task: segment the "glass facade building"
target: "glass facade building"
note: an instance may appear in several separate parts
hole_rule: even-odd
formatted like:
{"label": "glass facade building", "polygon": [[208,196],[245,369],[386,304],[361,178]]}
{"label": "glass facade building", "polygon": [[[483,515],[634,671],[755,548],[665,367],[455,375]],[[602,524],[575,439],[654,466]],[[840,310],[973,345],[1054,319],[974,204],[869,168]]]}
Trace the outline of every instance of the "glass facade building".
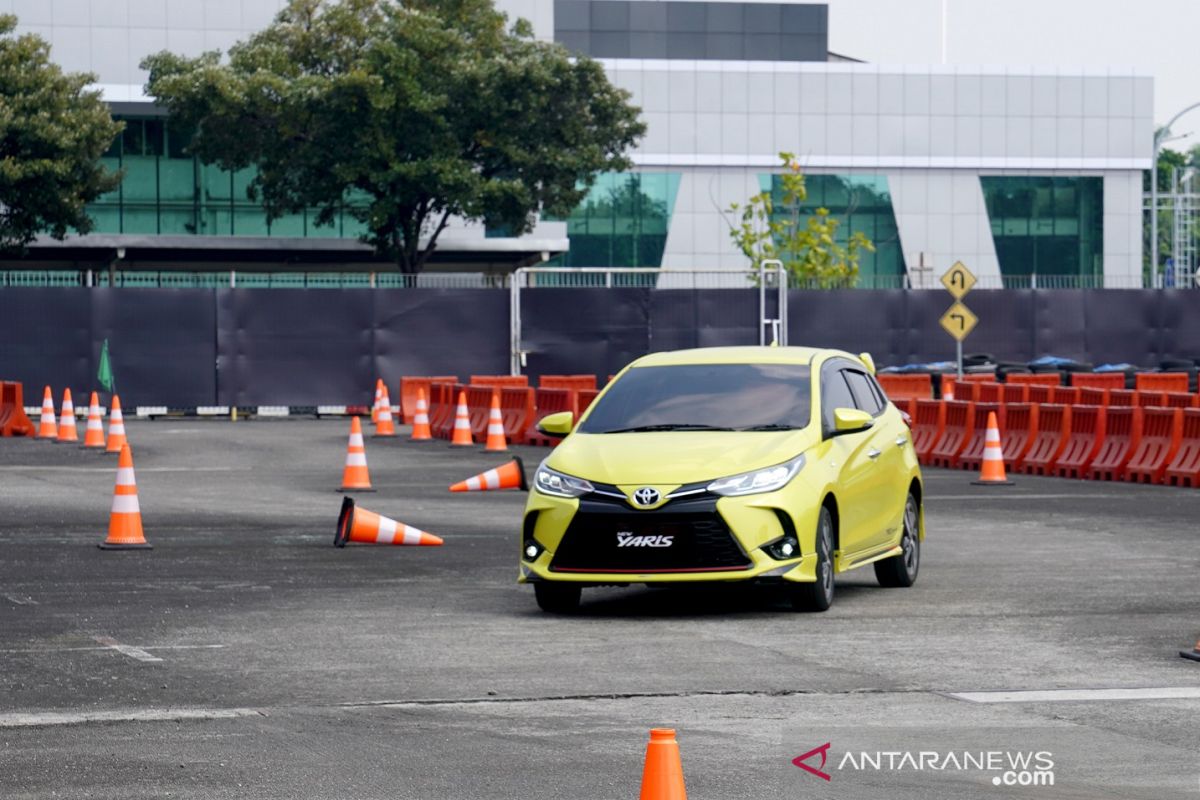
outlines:
{"label": "glass facade building", "polygon": [[1020,176],[981,176],[981,182],[1001,272],[1005,276],[1048,275],[1072,275],[1098,277],[1103,275],[1103,179],[1095,177]]}
{"label": "glass facade building", "polygon": [[579,207],[566,219],[570,250],[552,261],[552,266],[603,267],[660,267],[681,178],[679,173],[634,173],[610,173],[600,175]]}

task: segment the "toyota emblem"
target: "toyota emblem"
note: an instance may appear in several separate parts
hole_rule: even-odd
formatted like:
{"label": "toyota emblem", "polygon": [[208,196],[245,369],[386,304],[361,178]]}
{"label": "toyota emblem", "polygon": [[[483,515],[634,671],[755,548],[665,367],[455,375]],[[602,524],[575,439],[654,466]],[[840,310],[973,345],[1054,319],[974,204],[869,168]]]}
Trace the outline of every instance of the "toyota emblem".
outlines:
{"label": "toyota emblem", "polygon": [[634,493],[634,499],[637,504],[641,506],[652,506],[659,502],[660,498],[660,494],[658,490],[650,487],[643,487],[638,489]]}

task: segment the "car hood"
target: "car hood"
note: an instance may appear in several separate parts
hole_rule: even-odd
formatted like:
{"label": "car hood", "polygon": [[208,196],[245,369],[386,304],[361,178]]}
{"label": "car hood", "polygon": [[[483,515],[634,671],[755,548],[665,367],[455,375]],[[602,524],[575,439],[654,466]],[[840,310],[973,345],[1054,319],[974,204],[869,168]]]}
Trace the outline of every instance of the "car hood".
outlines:
{"label": "car hood", "polygon": [[618,485],[641,484],[683,484],[708,480],[772,466],[791,459],[817,442],[811,427],[796,431],[762,432],[692,432],[684,431],[607,434],[572,434],[561,442],[547,459],[547,465],[556,470],[592,481]]}

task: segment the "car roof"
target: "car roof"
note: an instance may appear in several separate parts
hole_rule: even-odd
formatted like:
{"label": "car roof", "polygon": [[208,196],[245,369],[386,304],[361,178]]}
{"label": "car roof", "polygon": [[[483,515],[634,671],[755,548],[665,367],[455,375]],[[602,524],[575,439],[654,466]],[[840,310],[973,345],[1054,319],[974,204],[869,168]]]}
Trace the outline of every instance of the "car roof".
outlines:
{"label": "car roof", "polygon": [[749,346],[699,348],[653,353],[645,356],[632,363],[633,367],[686,365],[693,364],[796,364],[809,365],[822,356],[842,356],[858,362],[857,357],[838,350],[804,347]]}

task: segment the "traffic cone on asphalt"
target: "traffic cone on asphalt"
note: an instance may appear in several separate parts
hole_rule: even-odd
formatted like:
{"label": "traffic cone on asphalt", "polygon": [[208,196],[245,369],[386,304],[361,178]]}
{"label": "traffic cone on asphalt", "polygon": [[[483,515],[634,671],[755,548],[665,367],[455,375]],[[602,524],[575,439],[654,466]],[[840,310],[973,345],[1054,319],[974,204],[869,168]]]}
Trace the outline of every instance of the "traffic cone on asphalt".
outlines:
{"label": "traffic cone on asphalt", "polygon": [[60,443],[78,442],[78,439],[74,407],[70,389],[66,388],[64,393],[56,441]]}
{"label": "traffic cone on asphalt", "polygon": [[374,435],[376,437],[396,437],[396,432],[391,408],[390,397],[387,388],[383,385],[381,380],[381,397],[376,428]]}
{"label": "traffic cone on asphalt", "polygon": [[121,447],[107,539],[98,545],[100,549],[112,550],[125,549],[152,549],[144,537],[131,450],[127,443]]}
{"label": "traffic cone on asphalt", "polygon": [[673,729],[652,729],[647,747],[640,795],[638,800],[687,800],[679,748]]}
{"label": "traffic cone on asphalt", "polygon": [[374,491],[371,487],[360,420],[358,416],[353,416],[352,420],[344,469],[342,483],[338,491],[356,491],[367,492]]}
{"label": "traffic cone on asphalt", "polygon": [[381,405],[384,384],[381,378],[377,380],[375,391],[375,395],[371,413],[371,422],[376,423],[378,422]]}
{"label": "traffic cone on asphalt", "polygon": [[469,414],[465,391],[460,391],[450,446],[472,446],[473,442],[469,418]]}
{"label": "traffic cone on asphalt", "polygon": [[343,501],[334,542],[336,547],[344,547],[347,542],[372,543],[395,545],[426,546],[441,546],[444,540],[437,536],[356,506],[353,498],[347,497]]}
{"label": "traffic cone on asphalt", "polygon": [[39,427],[36,439],[53,441],[57,439],[58,431],[51,388],[47,385],[44,390],[44,394]]}
{"label": "traffic cone on asphalt", "polygon": [[98,400],[97,392],[91,392],[83,449],[104,449],[106,445]]}
{"label": "traffic cone on asphalt", "polygon": [[127,442],[125,428],[120,403],[119,396],[113,395],[109,418],[109,426],[106,450],[107,453],[119,453],[121,449]]}
{"label": "traffic cone on asphalt", "polygon": [[1197,641],[1196,646],[1190,651],[1180,651],[1180,656],[1184,658],[1196,661],[1200,661],[1200,641]]}
{"label": "traffic cone on asphalt", "polygon": [[985,444],[979,479],[971,483],[975,485],[1014,485],[1012,481],[1007,480],[1001,443],[997,420],[995,412],[989,412],[985,438]]}
{"label": "traffic cone on asphalt", "polygon": [[419,387],[414,416],[413,429],[410,441],[428,441],[432,439],[432,435],[428,413],[428,407],[423,386]]}
{"label": "traffic cone on asphalt", "polygon": [[500,452],[508,451],[507,444],[504,432],[503,420],[500,408],[500,402],[498,392],[494,392],[492,396],[485,447],[485,451]]}
{"label": "traffic cone on asphalt", "polygon": [[490,469],[480,474],[454,484],[449,487],[450,492],[464,492],[509,489],[519,489],[528,492],[528,488],[522,460],[515,456],[513,460],[497,468]]}

